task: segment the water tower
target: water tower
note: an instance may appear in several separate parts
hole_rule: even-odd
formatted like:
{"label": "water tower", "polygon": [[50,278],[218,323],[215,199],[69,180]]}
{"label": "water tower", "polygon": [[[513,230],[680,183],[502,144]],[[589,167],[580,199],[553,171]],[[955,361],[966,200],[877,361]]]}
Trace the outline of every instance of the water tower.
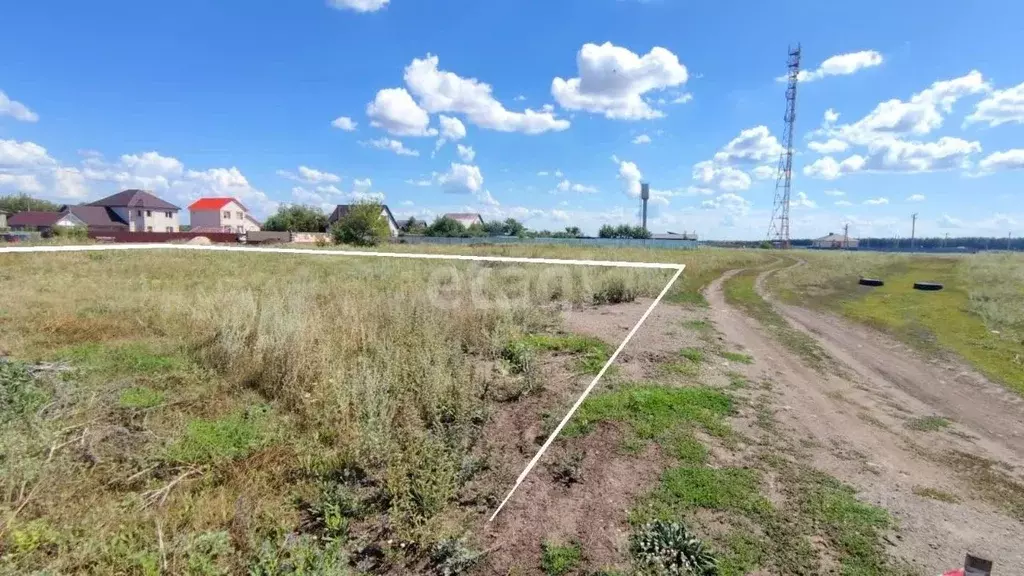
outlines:
{"label": "water tower", "polygon": [[641,209],[642,227],[646,232],[647,228],[647,213],[648,203],[650,196],[650,189],[648,183],[641,183]]}

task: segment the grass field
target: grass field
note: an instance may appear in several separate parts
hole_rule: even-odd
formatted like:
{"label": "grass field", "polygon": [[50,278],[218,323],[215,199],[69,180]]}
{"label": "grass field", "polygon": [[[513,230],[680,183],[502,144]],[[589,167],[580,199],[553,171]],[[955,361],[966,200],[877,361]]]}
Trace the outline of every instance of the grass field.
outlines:
{"label": "grass field", "polygon": [[594,372],[609,352],[601,343],[558,333],[557,307],[655,295],[669,278],[665,271],[439,264],[435,262],[186,252],[0,255],[0,355],[15,361],[0,364],[0,504],[3,569],[19,574],[42,569],[53,573],[336,574],[371,561],[401,572],[441,570],[469,554],[462,543],[467,530],[493,503],[493,495],[472,505],[460,504],[460,489],[489,465],[478,444],[481,429],[496,406],[529,395],[545,384],[533,378],[531,359],[544,354],[574,355],[580,372]]}
{"label": "grass field", "polygon": [[[835,252],[799,252],[799,256],[807,265],[788,268],[775,274],[770,284],[772,290],[788,301],[828,309],[892,334],[926,351],[952,350],[989,377],[1024,395],[1024,254],[992,254],[941,256]],[[932,281],[944,283],[945,289],[939,292],[923,292],[912,289],[914,281]],[[869,288],[858,286],[859,276],[883,278],[885,287]]]}

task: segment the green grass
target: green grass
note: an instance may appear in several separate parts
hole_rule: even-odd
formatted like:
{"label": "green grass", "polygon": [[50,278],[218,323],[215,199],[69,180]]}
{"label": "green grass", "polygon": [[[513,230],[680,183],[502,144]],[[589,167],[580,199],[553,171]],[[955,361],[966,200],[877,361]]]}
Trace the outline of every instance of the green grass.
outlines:
{"label": "green grass", "polygon": [[681,350],[680,355],[684,358],[695,364],[701,363],[705,360],[704,353],[700,349],[694,348],[688,348]]}
{"label": "green grass", "polygon": [[906,426],[912,430],[928,432],[940,431],[950,426],[951,422],[946,418],[938,416],[928,416],[912,419],[907,421]]}
{"label": "green grass", "polygon": [[250,455],[267,441],[266,418],[267,407],[258,407],[253,409],[235,413],[219,419],[195,419],[187,424],[184,436],[168,447],[165,456],[166,461],[177,463],[198,464],[216,463],[238,459]]}
{"label": "green grass", "polygon": [[784,346],[802,358],[807,364],[820,371],[835,369],[835,363],[814,339],[800,331],[791,327],[779,313],[756,292],[755,279],[761,271],[756,269],[748,269],[735,275],[724,283],[724,294],[728,303],[739,308],[755,319],[770,332],[772,336]]}
{"label": "green grass", "polygon": [[646,385],[624,387],[615,391],[597,395],[588,399],[563,431],[566,436],[574,436],[588,433],[596,423],[603,421],[614,421],[626,423],[642,439],[655,439],[679,424],[696,424],[713,433],[724,434],[722,418],[733,411],[733,401],[729,396],[717,390],[699,387],[674,388]]}
{"label": "green grass", "polygon": [[689,361],[684,361],[682,362],[666,362],[658,365],[658,369],[664,374],[685,376],[690,377],[697,376],[700,372],[699,366]]}
{"label": "green grass", "polygon": [[699,319],[697,320],[690,320],[683,323],[683,326],[690,330],[701,332],[709,332],[715,329],[712,323],[706,320]]}
{"label": "green grass", "polygon": [[118,403],[122,408],[137,409],[144,409],[158,406],[164,402],[164,394],[160,392],[147,387],[134,387],[122,391],[119,396]]}
{"label": "green grass", "polygon": [[754,362],[754,358],[750,355],[739,353],[733,352],[723,351],[718,353],[720,356],[730,361],[743,364],[751,364]]}
{"label": "green grass", "polygon": [[547,541],[542,544],[542,554],[541,567],[547,576],[563,576],[577,569],[583,561],[582,549],[579,543],[559,544]]}
{"label": "green grass", "polygon": [[589,374],[597,374],[607,361],[611,354],[611,347],[600,339],[581,335],[557,335],[537,334],[527,336],[518,341],[531,350],[545,351],[564,354],[571,354],[580,356],[577,366],[579,371]]}
{"label": "green grass", "polygon": [[58,357],[65,359],[75,364],[79,368],[105,375],[129,374],[150,375],[171,371],[181,368],[185,362],[181,356],[157,353],[148,343],[137,342],[118,344],[111,344],[91,342],[68,348],[58,353]]}
{"label": "green grass", "polygon": [[726,375],[729,379],[729,387],[732,389],[744,389],[748,387],[749,383],[744,375],[739,373],[733,372],[727,372]]}
{"label": "green grass", "polygon": [[960,500],[954,495],[939,489],[921,486],[914,486],[912,489],[913,494],[926,498],[948,503],[955,503]]}
{"label": "green grass", "polygon": [[653,517],[669,520],[684,512],[699,508],[708,510],[740,512],[750,514],[766,513],[771,509],[771,503],[760,494],[760,476],[757,471],[750,469],[726,468],[716,469],[704,467],[680,467],[668,470],[662,476],[660,485],[647,499],[642,509],[645,521]]}

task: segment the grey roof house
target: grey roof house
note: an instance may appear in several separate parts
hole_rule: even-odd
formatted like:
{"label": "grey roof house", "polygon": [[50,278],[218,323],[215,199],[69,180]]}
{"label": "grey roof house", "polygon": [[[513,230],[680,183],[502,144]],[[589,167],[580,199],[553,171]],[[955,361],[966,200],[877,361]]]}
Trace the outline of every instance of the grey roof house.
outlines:
{"label": "grey roof house", "polygon": [[[398,236],[400,229],[393,215],[387,205],[382,205],[381,217],[387,220],[390,232],[392,237]],[[328,227],[347,215],[349,211],[354,205],[337,205],[328,218]]]}
{"label": "grey roof house", "polygon": [[[146,191],[133,189],[124,191],[90,203],[84,206],[104,208],[111,214],[109,220],[112,224],[119,221],[125,224],[130,232],[179,232],[179,207],[159,198],[151,193]],[[104,221],[101,212],[95,211],[91,213],[100,222]]]}

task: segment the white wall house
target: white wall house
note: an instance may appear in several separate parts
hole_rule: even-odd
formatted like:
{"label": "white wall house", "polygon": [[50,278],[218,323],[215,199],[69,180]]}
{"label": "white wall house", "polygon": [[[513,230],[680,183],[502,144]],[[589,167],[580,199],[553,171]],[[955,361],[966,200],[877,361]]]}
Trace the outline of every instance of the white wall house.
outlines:
{"label": "white wall house", "polygon": [[189,206],[191,231],[228,232],[241,234],[261,230],[261,224],[249,214],[247,208],[234,198],[201,198]]}
{"label": "white wall house", "polygon": [[457,221],[467,228],[474,224],[484,225],[484,221],[481,215],[477,213],[448,213],[443,216]]}
{"label": "white wall house", "polygon": [[[382,205],[381,213],[381,217],[386,220],[389,230],[391,236],[396,238],[399,234],[399,226],[393,215],[387,205]],[[328,228],[336,222],[347,215],[349,210],[354,205],[337,205],[334,211],[328,216]]]}
{"label": "white wall house", "polygon": [[116,194],[88,204],[88,206],[102,206],[113,212],[119,219],[128,224],[129,232],[179,232],[179,216],[180,208],[155,196],[148,192],[141,190],[126,190]]}

